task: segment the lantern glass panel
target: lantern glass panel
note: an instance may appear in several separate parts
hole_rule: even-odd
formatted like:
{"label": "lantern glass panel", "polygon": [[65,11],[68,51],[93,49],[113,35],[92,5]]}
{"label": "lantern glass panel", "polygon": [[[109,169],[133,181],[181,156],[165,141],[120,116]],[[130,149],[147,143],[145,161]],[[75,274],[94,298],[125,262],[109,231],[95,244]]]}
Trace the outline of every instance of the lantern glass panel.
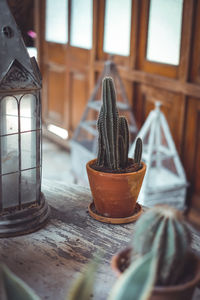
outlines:
{"label": "lantern glass panel", "polygon": [[2,197],[3,209],[5,209],[11,207],[15,207],[19,205],[19,173],[12,173],[14,174],[4,175],[2,177]]}
{"label": "lantern glass panel", "polygon": [[30,168],[36,167],[36,131],[32,131],[30,132],[22,133],[21,136],[21,168],[22,170]]}
{"label": "lantern glass panel", "polygon": [[21,201],[22,203],[26,203],[35,202],[36,200],[37,185],[36,180],[36,168],[34,169],[23,171],[21,173]]}
{"label": "lantern glass panel", "polygon": [[1,170],[2,174],[10,173],[14,172],[19,171],[19,160],[18,141],[18,134],[12,134],[14,135],[9,135],[1,137]]}
{"label": "lantern glass panel", "polygon": [[35,96],[30,94],[27,94],[23,96],[20,101],[20,126],[21,132],[33,130],[37,129],[36,128],[36,119],[37,113],[36,104],[36,100]]}
{"label": "lantern glass panel", "polygon": [[10,97],[5,97],[1,100],[0,107],[1,114],[0,127],[0,134],[3,135],[9,134],[18,133],[18,105],[17,100],[13,97],[12,97],[8,96]]}

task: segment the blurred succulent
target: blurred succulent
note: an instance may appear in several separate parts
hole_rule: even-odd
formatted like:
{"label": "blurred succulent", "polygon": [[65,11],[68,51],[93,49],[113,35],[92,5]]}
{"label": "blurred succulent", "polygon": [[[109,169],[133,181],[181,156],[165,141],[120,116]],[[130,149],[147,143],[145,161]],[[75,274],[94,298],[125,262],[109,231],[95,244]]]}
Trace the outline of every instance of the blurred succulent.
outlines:
{"label": "blurred succulent", "polygon": [[157,272],[156,285],[169,285],[176,284],[180,278],[183,271],[191,240],[190,233],[184,221],[182,214],[178,211],[166,205],[162,205],[153,208],[144,213],[136,223],[135,228],[135,232],[133,240],[133,252],[141,256],[142,256],[149,252],[153,249],[157,257]]}
{"label": "blurred succulent", "polygon": [[40,299],[30,287],[23,281],[13,273],[3,264],[1,264],[0,267],[0,274],[1,284],[3,288],[5,296],[7,300],[40,300]]}
{"label": "blurred succulent", "polygon": [[86,267],[83,273],[79,275],[79,276],[72,286],[66,300],[90,300],[92,296],[94,287],[95,278],[96,272],[98,265],[99,260],[96,256]]}
{"label": "blurred succulent", "polygon": [[185,223],[184,218],[180,212],[166,205],[161,205],[150,209],[142,215],[136,223],[134,230],[132,263],[130,265],[120,277],[111,293],[109,300],[148,300],[153,290],[153,286],[159,286],[174,285],[180,282],[186,268],[187,256],[189,252],[191,240],[191,235]]}

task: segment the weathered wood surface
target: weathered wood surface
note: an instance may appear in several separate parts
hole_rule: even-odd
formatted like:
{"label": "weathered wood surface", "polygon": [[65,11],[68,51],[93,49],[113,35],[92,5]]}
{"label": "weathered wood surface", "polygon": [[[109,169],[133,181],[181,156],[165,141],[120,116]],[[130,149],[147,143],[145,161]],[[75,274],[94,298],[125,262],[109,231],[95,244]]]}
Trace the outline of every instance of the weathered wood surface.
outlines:
{"label": "weathered wood surface", "polygon": [[[51,207],[51,217],[49,222],[46,227],[37,232],[28,235],[12,238],[0,239],[0,260],[6,263],[11,270],[19,276],[35,290],[42,299],[56,300],[64,300],[75,277],[79,274],[90,259],[97,251],[103,251],[104,255],[102,259],[102,263],[97,273],[96,288],[93,299],[98,300],[105,300],[116,278],[110,267],[110,260],[113,254],[120,250],[128,244],[134,228],[134,223],[125,225],[116,225],[104,224],[94,220],[88,214],[87,206],[92,200],[89,189],[75,185],[67,186],[61,184],[57,182],[47,181],[43,181],[43,191]],[[196,251],[200,252],[200,240],[198,234],[194,234],[194,240],[193,247]],[[200,299],[197,292],[195,300]],[[1,294],[0,290],[0,299],[2,299]]]}
{"label": "weathered wood surface", "polygon": [[115,277],[110,267],[110,260],[113,254],[128,244],[130,238],[130,234],[133,228],[133,224],[125,225],[121,226],[104,224],[94,220],[89,216],[87,207],[91,200],[90,191],[86,188],[74,185],[67,187],[56,182],[49,182],[45,181],[43,185],[43,191],[47,200],[51,207],[51,217],[49,222],[45,228],[37,232],[24,236],[4,239],[0,239],[0,260],[4,261],[8,266],[14,272],[27,282],[38,294],[43,299],[61,300],[66,298],[67,292],[74,279],[93,255],[99,250],[103,250],[104,256],[102,262],[102,267],[98,270],[97,285],[99,292],[95,299],[106,299],[106,295],[115,281]]}

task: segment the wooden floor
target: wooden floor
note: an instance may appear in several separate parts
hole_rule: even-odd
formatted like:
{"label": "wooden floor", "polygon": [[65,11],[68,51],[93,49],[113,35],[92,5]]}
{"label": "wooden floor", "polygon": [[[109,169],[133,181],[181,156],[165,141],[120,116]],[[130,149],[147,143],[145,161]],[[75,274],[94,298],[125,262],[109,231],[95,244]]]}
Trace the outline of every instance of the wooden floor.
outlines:
{"label": "wooden floor", "polygon": [[53,180],[68,184],[73,183],[74,183],[74,179],[71,172],[70,154],[66,149],[62,148],[58,145],[50,140],[44,137],[43,138],[42,148],[43,150],[42,173],[42,178],[44,179]]}

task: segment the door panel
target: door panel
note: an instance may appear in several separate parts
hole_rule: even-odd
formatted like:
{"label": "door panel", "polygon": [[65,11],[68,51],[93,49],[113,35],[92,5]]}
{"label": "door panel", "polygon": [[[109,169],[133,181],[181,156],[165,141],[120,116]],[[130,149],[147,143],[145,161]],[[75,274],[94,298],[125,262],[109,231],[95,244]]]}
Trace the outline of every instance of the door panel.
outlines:
{"label": "door panel", "polygon": [[47,65],[51,63],[53,64],[64,65],[65,67],[66,53],[66,45],[57,44],[51,43],[46,43],[45,41],[45,59],[44,61]]}
{"label": "door panel", "polygon": [[139,123],[141,127],[144,122],[150,111],[155,108],[155,102],[157,101],[161,102],[161,109],[164,114],[166,118],[168,123],[179,154],[180,154],[181,150],[181,142],[183,130],[184,120],[184,110],[185,104],[183,99],[180,94],[176,93],[171,93],[165,90],[161,89],[154,88],[150,86],[144,85],[137,85],[137,97],[139,100],[137,103],[137,115],[139,118]]}
{"label": "door panel", "polygon": [[70,90],[71,96],[70,95],[71,103],[71,113],[72,111],[71,120],[71,128],[72,132],[73,132],[79,123],[86,105],[87,103],[88,93],[87,82],[87,78],[86,74],[78,72],[71,72],[70,75],[70,82],[71,82],[70,86]]}
{"label": "door panel", "polygon": [[65,100],[65,78],[66,78],[65,74],[65,70],[62,70],[62,68],[59,72],[58,70],[53,68],[49,68],[48,73],[48,83],[47,81],[48,87],[48,93],[47,97],[48,101],[48,119],[56,123],[56,125],[63,127],[63,121],[64,123],[63,116]]}
{"label": "door panel", "polygon": [[200,84],[200,54],[199,56],[200,50],[200,35],[199,31],[200,25],[200,1],[196,1],[195,3],[194,12],[195,10],[194,17],[194,21],[195,19],[194,26],[194,41],[192,45],[192,50],[191,67],[190,78],[191,76],[191,81],[196,82],[194,83]]}
{"label": "door panel", "polygon": [[[200,211],[200,99],[190,98],[188,100],[188,105],[186,123],[185,135],[184,148],[184,158],[185,166],[190,184],[191,184],[190,189],[190,193],[193,194],[192,202],[195,198],[195,205],[197,205]],[[197,201],[198,198],[198,203]]]}

